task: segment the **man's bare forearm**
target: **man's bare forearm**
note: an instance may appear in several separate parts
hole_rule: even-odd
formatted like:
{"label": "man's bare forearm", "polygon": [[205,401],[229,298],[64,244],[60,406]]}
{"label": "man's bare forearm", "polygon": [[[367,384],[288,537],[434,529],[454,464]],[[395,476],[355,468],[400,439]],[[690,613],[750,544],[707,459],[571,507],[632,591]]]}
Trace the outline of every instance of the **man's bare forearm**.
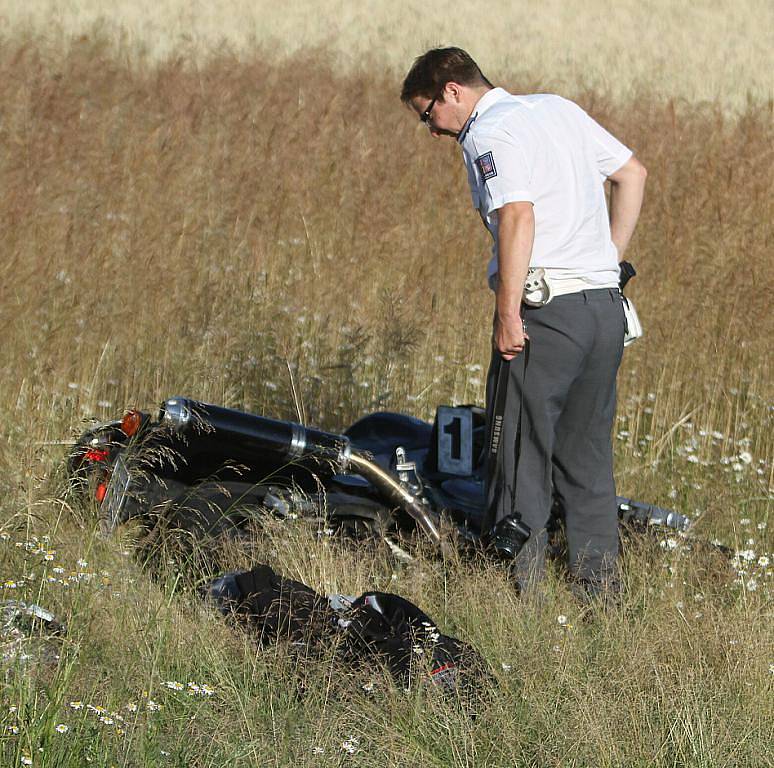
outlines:
{"label": "man's bare forearm", "polygon": [[617,249],[619,261],[623,259],[624,253],[630,241],[639,217],[644,195],[644,191],[647,174],[645,167],[632,156],[625,165],[608,178],[611,182],[610,201],[610,218],[611,238]]}
{"label": "man's bare forearm", "polygon": [[504,323],[519,317],[523,291],[531,256],[534,239],[535,225],[532,203],[511,203],[498,210],[498,282],[496,294],[496,306],[498,316]]}

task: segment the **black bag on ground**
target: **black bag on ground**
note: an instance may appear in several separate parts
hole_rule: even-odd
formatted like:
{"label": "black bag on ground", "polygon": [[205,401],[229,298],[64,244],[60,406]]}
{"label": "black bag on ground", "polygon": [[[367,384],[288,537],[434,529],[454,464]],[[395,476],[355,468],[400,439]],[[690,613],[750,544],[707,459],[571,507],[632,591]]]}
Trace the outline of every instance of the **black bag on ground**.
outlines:
{"label": "black bag on ground", "polygon": [[476,676],[486,668],[483,660],[473,648],[455,638],[442,634],[430,617],[414,604],[395,594],[370,592],[362,595],[352,605],[352,612],[341,651],[343,658],[351,664],[369,664],[377,660],[385,664],[393,677],[398,681],[408,685],[416,675],[429,675],[431,681],[448,689],[456,689],[460,671]]}
{"label": "black bag on ground", "polygon": [[452,637],[441,634],[429,616],[411,602],[394,594],[375,592],[364,593],[345,610],[334,610],[327,599],[302,583],[279,576],[268,565],[259,565],[249,571],[227,574],[209,583],[205,588],[206,594],[223,614],[234,619],[262,645],[282,640],[304,645],[307,650],[318,650],[331,641],[336,642],[335,659],[341,664],[362,669],[383,663],[395,680],[409,686],[413,679],[425,677],[449,691],[477,687],[486,675],[486,666],[481,656],[470,646]]}
{"label": "black bag on ground", "polygon": [[214,599],[220,611],[228,616],[233,616],[249,631],[257,636],[258,643],[262,645],[285,639],[294,642],[302,642],[310,646],[317,646],[336,631],[337,616],[326,599],[304,584],[278,575],[267,565],[259,565],[249,571],[228,574],[210,583],[207,589],[209,596]]}

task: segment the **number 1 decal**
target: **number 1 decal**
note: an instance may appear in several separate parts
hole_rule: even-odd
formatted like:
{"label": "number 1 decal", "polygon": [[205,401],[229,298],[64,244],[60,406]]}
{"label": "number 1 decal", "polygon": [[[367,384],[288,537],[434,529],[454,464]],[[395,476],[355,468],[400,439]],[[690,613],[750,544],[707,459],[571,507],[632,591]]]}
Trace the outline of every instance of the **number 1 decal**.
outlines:
{"label": "number 1 decal", "polygon": [[437,409],[437,439],[438,467],[440,472],[462,476],[470,476],[473,470],[472,451],[472,415],[470,409],[441,406]]}

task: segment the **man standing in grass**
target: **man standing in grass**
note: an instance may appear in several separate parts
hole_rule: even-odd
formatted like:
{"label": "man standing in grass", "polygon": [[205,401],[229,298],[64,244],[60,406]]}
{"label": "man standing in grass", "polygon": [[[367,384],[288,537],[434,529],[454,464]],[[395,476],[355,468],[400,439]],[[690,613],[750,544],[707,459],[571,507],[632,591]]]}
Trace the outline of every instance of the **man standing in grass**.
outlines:
{"label": "man standing in grass", "polygon": [[[615,382],[622,352],[625,322],[618,286],[619,264],[638,220],[647,172],[630,151],[575,104],[552,94],[517,96],[492,86],[469,55],[459,48],[431,49],[417,59],[403,82],[401,97],[428,127],[433,137],[452,136],[461,146],[474,205],[495,242],[487,276],[495,295],[493,350],[487,382],[487,413],[491,428],[496,390],[507,387],[494,480],[490,480],[490,529],[517,511],[532,533],[515,561],[514,573],[522,591],[539,582],[545,570],[546,528],[554,494],[565,509],[570,574],[584,594],[593,596],[617,587],[618,526],[612,465],[611,433],[615,410]],[[611,181],[611,206],[608,214],[604,183]],[[529,270],[530,291],[524,292]]]}

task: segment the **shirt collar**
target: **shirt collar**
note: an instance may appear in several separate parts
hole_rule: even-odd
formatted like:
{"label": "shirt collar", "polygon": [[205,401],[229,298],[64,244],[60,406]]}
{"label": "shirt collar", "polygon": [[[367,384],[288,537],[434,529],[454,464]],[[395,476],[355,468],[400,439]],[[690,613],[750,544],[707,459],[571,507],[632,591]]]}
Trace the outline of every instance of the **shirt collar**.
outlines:
{"label": "shirt collar", "polygon": [[475,120],[492,106],[509,94],[504,88],[496,87],[485,92],[477,102],[470,116],[456,138],[460,145],[464,140],[471,126]]}

